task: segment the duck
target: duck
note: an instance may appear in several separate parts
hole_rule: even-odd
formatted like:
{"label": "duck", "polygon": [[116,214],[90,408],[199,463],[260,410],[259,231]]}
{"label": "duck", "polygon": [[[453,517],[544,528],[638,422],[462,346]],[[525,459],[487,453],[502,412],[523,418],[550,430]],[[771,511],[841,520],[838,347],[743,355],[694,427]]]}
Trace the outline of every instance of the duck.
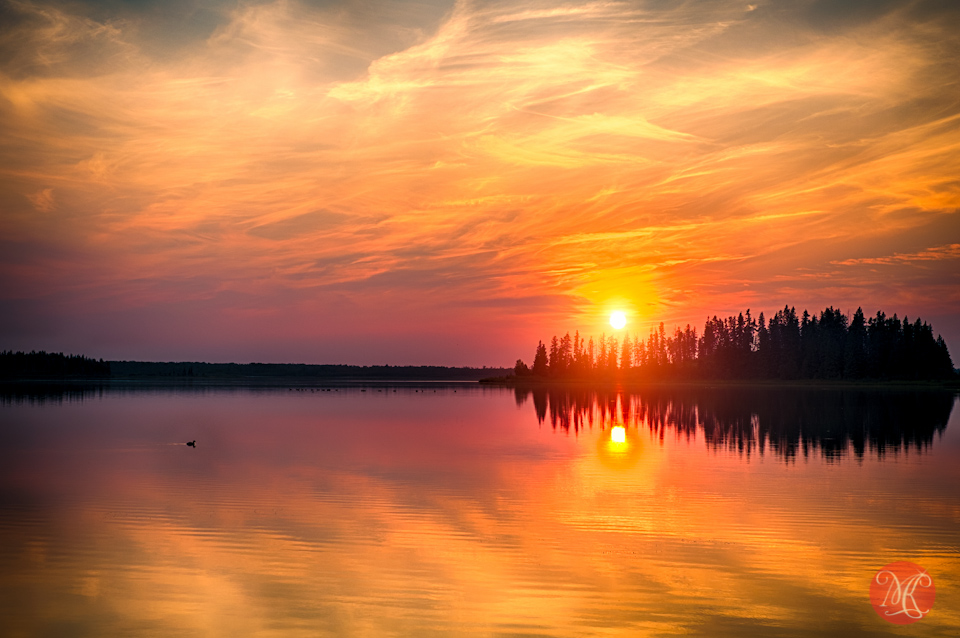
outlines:
{"label": "duck", "polygon": [[187,442],[186,445],[192,447],[196,447],[195,442],[196,444],[196,440],[192,440],[194,441]]}

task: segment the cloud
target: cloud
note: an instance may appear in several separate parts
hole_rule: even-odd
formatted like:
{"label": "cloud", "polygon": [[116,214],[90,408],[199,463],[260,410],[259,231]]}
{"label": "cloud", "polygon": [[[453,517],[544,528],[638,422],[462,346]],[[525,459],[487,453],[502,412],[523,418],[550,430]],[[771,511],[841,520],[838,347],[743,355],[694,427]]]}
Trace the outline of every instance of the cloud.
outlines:
{"label": "cloud", "polygon": [[889,256],[870,258],[857,258],[830,262],[836,265],[852,266],[857,265],[898,265],[908,263],[960,259],[960,243],[929,248],[918,252],[906,254],[897,253]]}
{"label": "cloud", "polygon": [[55,206],[55,202],[52,188],[47,188],[32,194],[28,194],[27,197],[30,202],[37,211],[42,212],[50,212],[54,210]]}
{"label": "cloud", "polygon": [[[173,34],[201,5],[188,3],[152,22],[147,9],[8,2],[0,42],[0,194],[12,203],[0,219],[6,237],[38,247],[36,259],[16,267],[17,291],[59,291],[76,284],[53,273],[82,273],[84,290],[105,305],[126,308],[132,298],[163,311],[181,281],[183,298],[221,300],[206,312],[229,316],[234,292],[280,305],[280,315],[349,294],[358,312],[405,319],[411,338],[428,340],[416,313],[448,317],[465,327],[490,324],[512,299],[549,299],[540,318],[515,327],[519,340],[533,330],[600,329],[613,302],[643,310],[645,320],[683,323],[752,299],[815,305],[825,296],[801,271],[831,272],[868,254],[891,255],[891,267],[906,267],[916,246],[954,245],[960,201],[960,113],[955,85],[945,81],[959,60],[956,12],[893,2],[881,6],[720,2],[690,2],[661,7],[631,2],[312,3],[282,0],[252,4],[211,4],[182,38]],[[83,257],[68,265],[41,257],[75,247]],[[844,295],[870,297],[878,290],[847,279]]]}
{"label": "cloud", "polygon": [[255,226],[248,231],[252,235],[274,240],[282,240],[332,229],[348,218],[347,216],[326,210],[319,210]]}

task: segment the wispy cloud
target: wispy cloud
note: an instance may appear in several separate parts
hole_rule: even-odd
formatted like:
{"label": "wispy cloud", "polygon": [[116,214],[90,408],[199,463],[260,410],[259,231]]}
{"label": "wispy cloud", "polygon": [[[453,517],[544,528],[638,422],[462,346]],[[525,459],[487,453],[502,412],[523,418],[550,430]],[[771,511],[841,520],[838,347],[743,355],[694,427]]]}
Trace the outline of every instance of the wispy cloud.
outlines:
{"label": "wispy cloud", "polygon": [[42,212],[50,212],[54,210],[55,204],[53,192],[53,188],[46,188],[32,194],[27,194],[27,198],[36,210]]}
{"label": "wispy cloud", "polygon": [[852,266],[857,265],[895,265],[916,262],[938,261],[960,259],[960,244],[951,244],[929,248],[919,252],[904,254],[898,253],[888,256],[865,258],[857,258],[831,262],[836,265]]}
{"label": "wispy cloud", "polygon": [[[893,267],[909,265],[925,246],[957,246],[960,203],[960,94],[952,78],[960,53],[952,34],[960,23],[956,11],[896,3],[867,13],[828,16],[797,3],[688,2],[657,9],[633,2],[534,3],[460,1],[446,6],[397,2],[325,4],[279,0],[255,4],[218,3],[192,37],[172,38],[176,25],[136,11],[86,13],[82,5],[6,2],[0,37],[0,193],[8,203],[0,219],[5,237],[39,247],[36,261],[4,269],[0,293],[12,305],[26,299],[71,299],[79,281],[100,309],[150,307],[207,325],[236,326],[215,331],[232,348],[268,324],[223,322],[239,299],[257,299],[301,320],[296,334],[319,343],[355,325],[375,331],[402,319],[413,359],[429,333],[455,322],[467,333],[489,325],[512,325],[498,361],[543,330],[597,329],[612,304],[630,307],[638,320],[691,321],[748,301],[892,303],[872,285],[844,279],[842,299],[828,296],[802,269],[826,273],[879,253]],[[74,251],[73,278],[58,277],[61,266],[41,257],[67,245]],[[91,312],[74,301],[61,301],[56,314]],[[173,303],[174,298],[204,305],[203,313]],[[170,36],[168,47],[158,46],[157,29]],[[477,342],[476,357],[494,346]]]}

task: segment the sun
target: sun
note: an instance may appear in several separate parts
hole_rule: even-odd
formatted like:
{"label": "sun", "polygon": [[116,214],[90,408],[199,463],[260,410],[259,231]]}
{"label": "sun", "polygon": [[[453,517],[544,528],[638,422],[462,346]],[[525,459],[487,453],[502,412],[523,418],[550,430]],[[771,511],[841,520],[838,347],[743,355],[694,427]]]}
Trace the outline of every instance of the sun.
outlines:
{"label": "sun", "polygon": [[620,311],[616,311],[611,314],[610,319],[610,323],[612,327],[618,330],[624,328],[627,322],[627,320],[624,312]]}

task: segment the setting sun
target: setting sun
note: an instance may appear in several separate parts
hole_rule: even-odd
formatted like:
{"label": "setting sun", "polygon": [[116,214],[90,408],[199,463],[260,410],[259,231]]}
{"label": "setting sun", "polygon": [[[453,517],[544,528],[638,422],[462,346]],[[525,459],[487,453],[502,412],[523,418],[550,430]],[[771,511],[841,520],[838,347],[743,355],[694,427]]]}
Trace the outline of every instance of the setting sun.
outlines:
{"label": "setting sun", "polygon": [[625,428],[622,426],[614,426],[611,431],[611,441],[618,443],[624,443],[626,439],[625,432]]}
{"label": "setting sun", "polygon": [[610,323],[612,327],[618,330],[624,328],[627,322],[626,315],[620,311],[616,311],[611,314],[610,319]]}

